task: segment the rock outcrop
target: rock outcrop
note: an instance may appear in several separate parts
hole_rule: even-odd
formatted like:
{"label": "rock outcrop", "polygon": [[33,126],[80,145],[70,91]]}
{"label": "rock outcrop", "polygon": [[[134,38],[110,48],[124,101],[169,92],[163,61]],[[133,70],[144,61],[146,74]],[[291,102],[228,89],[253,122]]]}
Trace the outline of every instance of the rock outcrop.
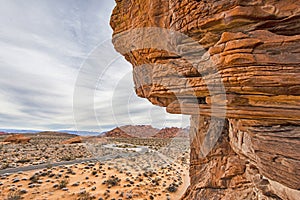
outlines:
{"label": "rock outcrop", "polygon": [[117,138],[134,138],[132,137],[134,136],[130,135],[120,128],[118,127],[114,128],[114,129],[107,132],[103,135],[104,137]]}
{"label": "rock outcrop", "polygon": [[78,136],[76,137],[74,137],[66,140],[61,143],[63,144],[73,144],[82,143],[83,142],[82,137]]}
{"label": "rock outcrop", "polygon": [[164,138],[185,137],[189,137],[189,134],[187,129],[177,128],[179,127],[164,128],[162,129],[154,128],[150,125],[124,125],[126,126],[117,127],[107,132],[103,135],[104,137],[123,138]]}
{"label": "rock outcrop", "polygon": [[154,128],[150,125],[124,125],[126,126],[121,126],[120,129],[126,133],[132,136],[133,137],[144,138],[148,138],[153,136],[159,132],[160,130],[156,128]]}
{"label": "rock outcrop", "polygon": [[298,0],[161,0],[117,0],[111,19],[111,25],[114,31],[113,43],[115,47],[133,66],[134,80],[138,96],[149,99],[153,104],[166,107],[170,113],[191,115],[191,164],[190,169],[191,185],[182,199],[299,199],[300,195],[300,54],[300,4]]}
{"label": "rock outcrop", "polygon": [[18,143],[16,144],[20,143],[24,144],[29,142],[32,139],[21,134],[13,134],[9,136],[4,139],[3,142]]}

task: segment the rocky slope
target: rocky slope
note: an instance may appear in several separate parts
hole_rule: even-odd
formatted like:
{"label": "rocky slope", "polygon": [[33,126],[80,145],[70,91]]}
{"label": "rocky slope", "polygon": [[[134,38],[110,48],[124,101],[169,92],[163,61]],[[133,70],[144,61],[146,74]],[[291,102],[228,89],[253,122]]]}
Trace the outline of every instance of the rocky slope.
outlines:
{"label": "rocky slope", "polygon": [[160,129],[154,128],[150,125],[124,125],[126,126],[117,127],[107,132],[103,135],[104,137],[123,138],[165,138],[184,137],[189,137],[187,129],[178,128],[176,127],[166,128]]}
{"label": "rocky slope", "polygon": [[104,137],[119,138],[134,138],[132,137],[134,136],[130,135],[121,129],[122,128],[116,127],[118,128],[114,128],[114,129],[107,132],[102,136]]}
{"label": "rocky slope", "polygon": [[157,105],[166,107],[169,113],[191,114],[191,164],[190,168],[191,184],[183,199],[298,199],[300,195],[300,79],[300,4],[298,0],[180,0],[117,0],[111,19],[111,25],[114,31],[113,43],[115,47],[133,66],[133,70],[136,93]]}
{"label": "rocky slope", "polygon": [[161,129],[158,133],[153,136],[153,138],[174,138],[176,137],[187,138],[189,137],[189,133],[188,130],[180,128],[174,127],[170,127],[172,128],[165,128]]}
{"label": "rocky slope", "polygon": [[124,125],[126,126],[122,126],[119,128],[128,134],[134,137],[145,138],[151,137],[155,135],[155,134],[159,132],[159,129],[155,128],[154,128],[150,125]]}

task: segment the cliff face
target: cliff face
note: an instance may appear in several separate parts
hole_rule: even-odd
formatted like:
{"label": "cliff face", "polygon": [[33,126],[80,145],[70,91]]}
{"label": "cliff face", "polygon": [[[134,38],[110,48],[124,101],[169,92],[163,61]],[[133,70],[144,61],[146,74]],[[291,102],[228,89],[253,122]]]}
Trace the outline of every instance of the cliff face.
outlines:
{"label": "cliff face", "polygon": [[[118,0],[111,18],[111,25],[114,31],[113,42],[116,48],[133,66],[134,79],[137,95],[149,99],[153,104],[166,107],[169,113],[191,114],[191,164],[190,169],[191,185],[182,199],[300,199],[300,169],[300,0],[221,0]],[[174,37],[179,32],[187,37]],[[158,29],[145,27],[158,27]]]}

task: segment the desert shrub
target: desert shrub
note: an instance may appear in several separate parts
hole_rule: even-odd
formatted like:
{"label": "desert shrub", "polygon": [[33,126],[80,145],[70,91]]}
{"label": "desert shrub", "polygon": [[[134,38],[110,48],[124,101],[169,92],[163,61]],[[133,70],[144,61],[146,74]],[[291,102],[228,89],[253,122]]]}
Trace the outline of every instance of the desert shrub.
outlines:
{"label": "desert shrub", "polygon": [[68,179],[62,179],[64,180],[60,180],[59,183],[59,188],[62,189],[66,187],[68,185],[69,181]]}
{"label": "desert shrub", "polygon": [[4,169],[9,168],[9,164],[7,163],[2,163],[1,170]]}
{"label": "desert shrub", "polygon": [[114,186],[118,185],[118,184],[121,180],[117,177],[111,176],[106,182],[107,185],[110,186]]}
{"label": "desert shrub", "polygon": [[37,183],[39,179],[39,176],[35,174],[36,175],[31,176],[29,180],[33,183]]}
{"label": "desert shrub", "polygon": [[78,193],[78,197],[77,200],[92,200],[96,198],[88,192],[84,192],[79,194]]}
{"label": "desert shrub", "polygon": [[177,187],[173,184],[171,184],[167,187],[167,191],[168,191],[172,193],[176,192],[177,191]]}
{"label": "desert shrub", "polygon": [[20,200],[24,198],[21,196],[21,192],[19,191],[12,191],[10,192],[9,192],[5,200]]}
{"label": "desert shrub", "polygon": [[48,163],[46,166],[47,169],[50,169],[54,166],[50,163]]}
{"label": "desert shrub", "polygon": [[66,155],[61,158],[61,159],[65,161],[69,161],[73,159],[71,158],[73,157]]}

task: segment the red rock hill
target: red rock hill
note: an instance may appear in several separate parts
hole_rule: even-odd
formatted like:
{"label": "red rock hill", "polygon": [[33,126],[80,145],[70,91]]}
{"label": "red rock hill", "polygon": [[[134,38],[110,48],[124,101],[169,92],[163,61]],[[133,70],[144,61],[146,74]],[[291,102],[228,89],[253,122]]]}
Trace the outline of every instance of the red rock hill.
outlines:
{"label": "red rock hill", "polygon": [[164,128],[160,130],[157,134],[152,137],[157,138],[166,138],[183,137],[187,137],[185,138],[189,137],[189,133],[188,130],[180,128],[174,127],[170,127],[172,128]]}
{"label": "red rock hill", "polygon": [[128,134],[124,131],[118,127],[114,129],[105,133],[104,137],[120,138],[132,138],[134,137]]}
{"label": "red rock hill", "polygon": [[153,126],[147,125],[139,125],[135,126],[131,125],[128,125],[119,127],[107,132],[104,136],[106,137],[123,138],[152,138],[165,138],[184,137],[188,137],[188,131],[185,129],[175,127],[169,128],[159,129],[151,127]]}

